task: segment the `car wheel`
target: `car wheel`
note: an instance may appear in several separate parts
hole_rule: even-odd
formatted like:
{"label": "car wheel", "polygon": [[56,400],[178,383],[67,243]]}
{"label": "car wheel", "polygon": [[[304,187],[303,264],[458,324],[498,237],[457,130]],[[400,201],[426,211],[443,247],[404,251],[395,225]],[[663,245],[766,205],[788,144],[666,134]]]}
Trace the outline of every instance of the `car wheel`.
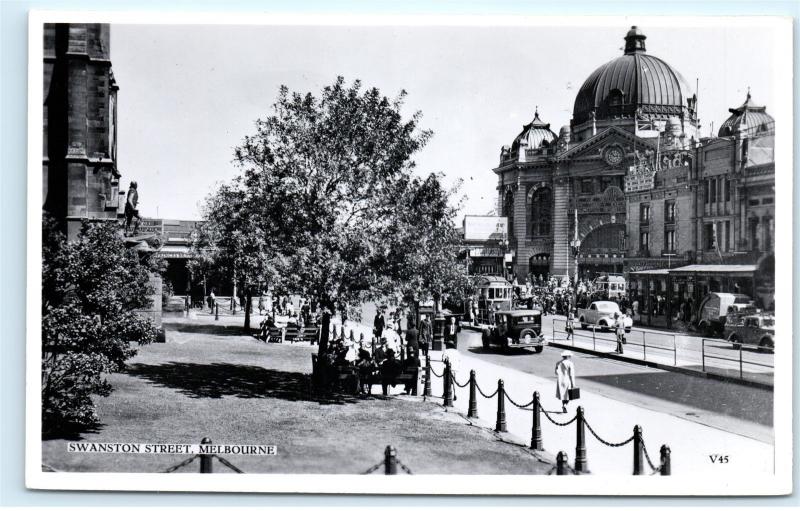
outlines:
{"label": "car wheel", "polygon": [[483,332],[482,337],[482,345],[485,350],[487,350],[490,348],[490,344],[487,332]]}
{"label": "car wheel", "polygon": [[742,345],[737,335],[733,334],[729,336],[728,341],[732,343],[732,347],[736,350],[740,350],[742,346]]}
{"label": "car wheel", "polygon": [[529,329],[524,329],[526,330],[521,331],[519,335],[519,338],[520,342],[529,343],[533,341],[537,336],[535,332],[534,331]]}
{"label": "car wheel", "polygon": [[542,346],[538,346],[534,347],[534,352],[538,354],[538,353],[542,353],[544,347]]}
{"label": "car wheel", "polygon": [[759,346],[759,351],[768,352],[774,352],[774,339],[771,337],[765,337],[760,340]]}
{"label": "car wheel", "polygon": [[580,321],[581,329],[586,330],[588,329],[588,324],[584,322],[584,317],[582,317],[578,320]]}
{"label": "car wheel", "polygon": [[606,322],[601,320],[596,325],[596,329],[598,329],[602,332],[606,332],[607,330],[607,326]]}

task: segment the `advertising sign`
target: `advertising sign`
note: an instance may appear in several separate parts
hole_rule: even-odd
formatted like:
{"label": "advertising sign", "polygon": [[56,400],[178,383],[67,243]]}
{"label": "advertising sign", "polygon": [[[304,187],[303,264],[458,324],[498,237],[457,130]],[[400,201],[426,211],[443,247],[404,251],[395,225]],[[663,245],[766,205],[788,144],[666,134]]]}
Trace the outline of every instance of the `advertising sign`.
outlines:
{"label": "advertising sign", "polygon": [[501,241],[506,238],[508,230],[508,221],[507,217],[493,216],[477,216],[469,215],[464,217],[464,237],[465,241],[476,241],[481,242],[490,241]]}

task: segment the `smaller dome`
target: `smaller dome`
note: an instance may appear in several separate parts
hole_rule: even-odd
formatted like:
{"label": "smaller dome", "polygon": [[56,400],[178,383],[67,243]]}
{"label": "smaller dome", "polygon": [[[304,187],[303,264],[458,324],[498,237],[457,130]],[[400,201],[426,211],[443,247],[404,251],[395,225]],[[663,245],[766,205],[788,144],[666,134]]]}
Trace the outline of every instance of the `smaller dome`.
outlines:
{"label": "smaller dome", "polygon": [[570,132],[570,127],[569,125],[565,125],[560,128],[559,137],[561,137],[565,135],[569,136]]}
{"label": "smaller dome", "polygon": [[555,141],[557,137],[555,133],[550,130],[550,124],[542,121],[539,116],[537,107],[534,118],[532,122],[523,126],[523,131],[515,138],[511,149],[515,152],[519,149],[520,143],[524,141],[527,149],[540,149],[548,147]]}
{"label": "smaller dome", "polygon": [[766,113],[766,107],[753,104],[749,89],[747,95],[745,102],[737,108],[728,109],[731,115],[721,126],[717,135],[721,137],[739,135],[755,135],[759,133],[772,131],[774,128],[774,120],[770,115]]}

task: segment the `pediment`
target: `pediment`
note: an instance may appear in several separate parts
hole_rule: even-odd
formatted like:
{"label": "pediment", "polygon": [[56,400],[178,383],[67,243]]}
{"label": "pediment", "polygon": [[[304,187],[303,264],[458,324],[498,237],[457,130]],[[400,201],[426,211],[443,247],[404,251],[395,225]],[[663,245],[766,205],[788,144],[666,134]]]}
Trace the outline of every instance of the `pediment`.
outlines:
{"label": "pediment", "polygon": [[561,161],[596,159],[602,159],[607,148],[614,146],[618,146],[623,150],[625,155],[631,154],[634,150],[641,151],[649,149],[656,150],[656,144],[654,139],[641,138],[626,130],[616,127],[610,127],[587,140],[570,148],[570,149],[560,154],[556,155],[556,160]]}

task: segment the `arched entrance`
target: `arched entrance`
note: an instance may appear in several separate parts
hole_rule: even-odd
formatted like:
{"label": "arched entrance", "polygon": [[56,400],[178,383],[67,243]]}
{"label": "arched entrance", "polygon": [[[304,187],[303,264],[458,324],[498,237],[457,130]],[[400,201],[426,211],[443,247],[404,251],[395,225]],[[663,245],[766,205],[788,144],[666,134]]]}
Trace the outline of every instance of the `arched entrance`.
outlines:
{"label": "arched entrance", "polygon": [[596,226],[586,234],[581,244],[580,251],[579,270],[580,278],[592,279],[603,273],[622,273],[626,226],[622,223],[609,223]]}
{"label": "arched entrance", "polygon": [[529,258],[529,273],[532,283],[537,283],[540,279],[545,281],[549,278],[550,260],[550,253],[538,253]]}

